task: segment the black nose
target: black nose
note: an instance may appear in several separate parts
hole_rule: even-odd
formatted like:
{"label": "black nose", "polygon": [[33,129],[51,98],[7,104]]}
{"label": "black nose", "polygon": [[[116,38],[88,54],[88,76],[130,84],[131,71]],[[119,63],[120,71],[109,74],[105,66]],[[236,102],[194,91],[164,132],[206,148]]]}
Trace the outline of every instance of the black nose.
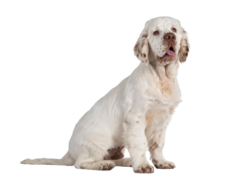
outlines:
{"label": "black nose", "polygon": [[168,33],[164,35],[164,39],[167,41],[174,41],[176,38],[175,34],[171,33]]}

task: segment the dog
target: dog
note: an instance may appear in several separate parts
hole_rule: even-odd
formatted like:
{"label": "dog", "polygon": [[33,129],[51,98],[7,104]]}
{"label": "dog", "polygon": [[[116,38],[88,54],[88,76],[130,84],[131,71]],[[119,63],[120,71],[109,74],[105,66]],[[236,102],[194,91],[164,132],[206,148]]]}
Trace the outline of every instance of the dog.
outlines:
{"label": "dog", "polygon": [[[155,167],[161,169],[171,169],[175,167],[174,163],[166,160],[162,153],[166,130],[175,109],[181,101],[181,95],[177,79],[177,73],[180,62],[185,62],[189,51],[189,46],[186,32],[181,26],[179,21],[173,18],[167,17],[159,17],[147,21],[144,28],[137,41],[134,47],[134,53],[141,62],[129,77],[125,78],[122,82],[94,104],[94,105],[79,121],[76,125],[69,143],[69,149],[65,156],[61,159],[27,159],[21,162],[23,164],[34,164],[63,165],[74,166],[79,169],[102,170],[110,170],[116,166],[132,167],[135,173],[154,173],[154,168],[147,162],[146,155],[147,148],[150,152],[152,161]],[[123,158],[125,149],[128,149],[131,158]]]}

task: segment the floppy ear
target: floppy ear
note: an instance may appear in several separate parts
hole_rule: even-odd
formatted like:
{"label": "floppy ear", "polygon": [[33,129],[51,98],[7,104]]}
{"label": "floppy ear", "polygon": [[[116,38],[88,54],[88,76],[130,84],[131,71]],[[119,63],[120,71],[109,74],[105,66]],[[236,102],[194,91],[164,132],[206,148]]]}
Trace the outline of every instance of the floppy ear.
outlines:
{"label": "floppy ear", "polygon": [[185,30],[183,29],[181,30],[182,38],[180,44],[180,49],[178,55],[179,53],[179,60],[181,63],[186,61],[187,55],[188,57],[189,47],[188,38]]}
{"label": "floppy ear", "polygon": [[149,64],[149,60],[148,56],[149,52],[149,47],[147,37],[147,31],[143,30],[143,31],[138,39],[138,40],[134,47],[134,53],[137,57],[137,58],[143,62],[145,62],[147,66]]}

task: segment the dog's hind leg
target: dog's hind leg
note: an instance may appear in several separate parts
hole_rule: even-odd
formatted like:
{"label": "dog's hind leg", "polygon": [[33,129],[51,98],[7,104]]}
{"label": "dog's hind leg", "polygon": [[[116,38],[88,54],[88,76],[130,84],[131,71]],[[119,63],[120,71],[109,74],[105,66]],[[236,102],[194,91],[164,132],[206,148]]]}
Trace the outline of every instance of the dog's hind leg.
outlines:
{"label": "dog's hind leg", "polygon": [[131,159],[129,158],[124,158],[122,159],[114,160],[114,161],[116,165],[117,166],[128,167],[132,167]]}
{"label": "dog's hind leg", "polygon": [[78,156],[74,165],[76,167],[74,168],[80,169],[97,170],[109,170],[113,169],[116,165],[114,161],[112,160],[105,160],[103,159],[104,157],[103,153],[99,152],[100,153],[90,153],[92,152],[90,148],[81,148],[82,150],[80,154]]}

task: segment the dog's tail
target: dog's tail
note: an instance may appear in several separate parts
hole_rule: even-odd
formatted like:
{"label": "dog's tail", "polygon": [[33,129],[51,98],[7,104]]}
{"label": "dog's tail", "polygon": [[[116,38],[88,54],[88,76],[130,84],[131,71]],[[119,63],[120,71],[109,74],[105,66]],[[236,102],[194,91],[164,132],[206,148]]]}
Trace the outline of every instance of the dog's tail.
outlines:
{"label": "dog's tail", "polygon": [[63,165],[70,166],[74,165],[75,161],[69,154],[70,153],[66,153],[66,154],[63,158],[59,159],[44,159],[46,158],[38,159],[26,159],[21,162],[21,164],[25,164],[40,165]]}

